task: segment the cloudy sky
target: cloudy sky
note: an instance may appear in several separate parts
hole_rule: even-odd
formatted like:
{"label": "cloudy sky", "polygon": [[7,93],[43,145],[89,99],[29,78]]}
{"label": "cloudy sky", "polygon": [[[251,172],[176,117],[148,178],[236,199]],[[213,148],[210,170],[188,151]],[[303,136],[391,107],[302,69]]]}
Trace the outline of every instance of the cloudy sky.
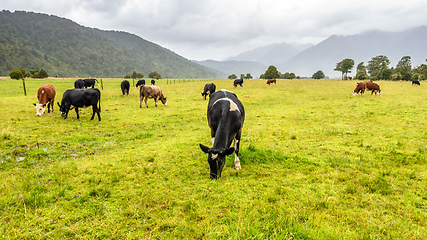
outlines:
{"label": "cloudy sky", "polygon": [[1,0],[0,9],[12,11],[16,10],[50,14],[70,19],[83,26],[97,28],[104,30],[115,30],[129,32],[169,49],[188,59],[197,60],[204,60],[208,59],[221,60],[255,48],[275,43],[311,43],[316,44],[332,35],[352,35],[371,30],[398,31],[427,24],[427,0],[305,0],[290,1],[278,0]]}

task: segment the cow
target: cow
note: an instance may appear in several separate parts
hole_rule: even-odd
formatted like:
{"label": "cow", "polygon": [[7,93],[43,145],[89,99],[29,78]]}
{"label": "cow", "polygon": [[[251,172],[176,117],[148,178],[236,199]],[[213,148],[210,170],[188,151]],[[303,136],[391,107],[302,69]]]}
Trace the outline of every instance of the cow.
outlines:
{"label": "cow", "polygon": [[74,84],[74,88],[84,88],[84,81],[81,79],[77,79]]}
{"label": "cow", "polygon": [[276,86],[276,79],[268,79],[266,83],[266,85],[271,85],[269,84],[274,83]]}
{"label": "cow", "polygon": [[416,84],[414,85],[420,85],[420,84],[419,80],[412,80],[412,85]]}
{"label": "cow", "polygon": [[362,82],[356,82],[355,84],[355,88],[353,92],[353,96],[355,96],[359,94],[360,92],[360,95],[363,95],[366,88],[366,84],[367,85],[365,81],[360,81]]}
{"label": "cow", "polygon": [[155,80],[153,78],[151,81],[151,85],[155,86],[153,85],[155,85]]}
{"label": "cow", "polygon": [[201,94],[203,99],[206,100],[206,96],[207,96],[215,92],[216,88],[216,85],[213,83],[209,83],[204,86],[204,89],[202,93]]}
{"label": "cow", "polygon": [[[218,179],[221,175],[226,160],[226,156],[235,153],[235,161],[234,159],[235,169],[241,169],[240,160],[238,156],[241,136],[245,115],[244,107],[237,97],[234,93],[223,89],[212,94],[211,95],[208,103],[207,112],[207,116],[208,124],[211,130],[211,138],[213,145],[212,149],[201,144],[199,146],[204,153],[208,153],[208,162],[210,166],[210,179]],[[230,147],[233,140],[234,140],[234,146]]]}
{"label": "cow", "polygon": [[99,82],[95,79],[88,78],[90,79],[83,79],[85,89],[86,88],[90,87],[94,88],[95,84],[95,82]]}
{"label": "cow", "polygon": [[130,85],[129,81],[125,80],[124,79],[121,83],[121,89],[124,97],[126,93],[127,96],[129,96],[129,93]]}
{"label": "cow", "polygon": [[145,104],[148,109],[148,105],[147,102],[148,98],[154,98],[155,102],[155,106],[157,107],[157,103],[159,99],[160,99],[165,106],[167,105],[167,99],[163,94],[162,90],[158,86],[142,85],[140,88],[140,108],[142,108],[142,102],[145,97]]}
{"label": "cow", "polygon": [[48,113],[50,113],[50,109],[51,109],[53,114],[53,109],[54,101],[56,94],[55,88],[50,84],[46,84],[39,88],[37,93],[38,103],[33,103],[36,109],[36,116],[41,116],[45,114],[45,108],[47,104]]}
{"label": "cow", "polygon": [[136,83],[136,87],[138,87],[142,85],[145,85],[145,81],[143,78],[142,80],[138,80],[137,85]]}
{"label": "cow", "polygon": [[376,96],[378,92],[378,95],[381,95],[381,90],[379,85],[378,84],[371,81],[366,81],[366,89],[371,90],[372,90],[371,94],[371,96],[374,92]]}
{"label": "cow", "polygon": [[[69,111],[72,105],[74,107],[77,115],[77,119],[79,119],[79,115],[78,108],[80,108],[92,106],[93,112],[91,119],[93,121],[95,113],[97,113],[99,122],[101,121],[100,112],[101,111],[100,100],[101,94],[98,88],[90,88],[88,89],[69,89],[65,91],[62,98],[61,105],[57,102],[60,109],[61,115],[66,119]],[[98,105],[99,102],[99,107]]]}
{"label": "cow", "polygon": [[243,85],[243,79],[238,79],[234,80],[234,84],[233,82],[234,87],[237,87],[237,85],[241,85],[239,86],[243,87],[242,83]]}

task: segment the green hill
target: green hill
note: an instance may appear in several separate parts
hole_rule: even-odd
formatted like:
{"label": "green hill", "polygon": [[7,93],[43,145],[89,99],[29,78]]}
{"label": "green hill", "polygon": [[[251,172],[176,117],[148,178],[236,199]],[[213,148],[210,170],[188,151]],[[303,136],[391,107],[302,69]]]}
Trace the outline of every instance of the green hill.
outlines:
{"label": "green hill", "polygon": [[8,76],[11,70],[23,67],[28,71],[43,68],[52,76],[57,75],[61,77],[121,77],[134,71],[143,73],[146,77],[149,72],[159,72],[163,77],[176,78],[212,78],[223,77],[220,72],[204,67],[182,57],[167,49],[129,33],[113,31],[106,31],[84,27],[70,20],[50,15],[19,11],[13,12],[3,10],[0,14],[0,76]]}

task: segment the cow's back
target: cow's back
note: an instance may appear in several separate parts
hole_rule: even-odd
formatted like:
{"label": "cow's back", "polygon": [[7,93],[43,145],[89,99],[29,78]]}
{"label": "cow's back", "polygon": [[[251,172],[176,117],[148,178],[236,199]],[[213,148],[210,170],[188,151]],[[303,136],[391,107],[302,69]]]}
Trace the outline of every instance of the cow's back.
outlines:
{"label": "cow's back", "polygon": [[44,104],[49,101],[54,99],[56,95],[56,92],[54,87],[50,84],[46,84],[44,85],[38,89],[38,96],[39,103]]}

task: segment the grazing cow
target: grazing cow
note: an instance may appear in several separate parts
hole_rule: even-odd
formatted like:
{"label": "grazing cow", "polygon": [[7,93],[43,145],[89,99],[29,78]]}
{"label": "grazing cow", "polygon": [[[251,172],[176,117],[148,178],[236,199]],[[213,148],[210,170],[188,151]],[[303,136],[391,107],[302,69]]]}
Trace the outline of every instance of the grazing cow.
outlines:
{"label": "grazing cow", "polygon": [[271,85],[269,84],[274,83],[276,86],[276,79],[268,79],[266,83],[266,85]]}
{"label": "grazing cow", "polygon": [[138,80],[137,85],[136,83],[136,87],[138,87],[142,85],[145,85],[145,81],[143,78],[142,80]]}
{"label": "grazing cow", "polygon": [[412,80],[412,85],[416,84],[414,85],[420,85],[420,82],[417,80]]}
{"label": "grazing cow", "polygon": [[371,96],[374,92],[376,96],[378,92],[378,95],[381,95],[381,90],[379,85],[378,84],[371,81],[366,81],[366,87],[368,90],[372,90],[371,94]]}
{"label": "grazing cow", "polygon": [[155,86],[153,85],[155,85],[155,80],[153,78],[151,81],[151,85]]}
{"label": "grazing cow", "polygon": [[207,96],[215,92],[216,88],[216,85],[213,83],[209,83],[204,86],[204,89],[202,93],[201,94],[203,99],[206,100],[206,96]]}
{"label": "grazing cow", "polygon": [[160,99],[165,106],[167,105],[167,100],[165,96],[163,95],[162,91],[159,86],[142,85],[140,88],[140,108],[142,108],[142,102],[145,97],[145,104],[148,109],[148,105],[147,102],[148,98],[154,98],[155,102],[155,106],[157,107],[157,101]]}
{"label": "grazing cow", "polygon": [[85,85],[83,80],[81,79],[77,79],[74,84],[75,89],[76,88],[81,88],[79,89],[84,88],[84,84]]}
{"label": "grazing cow", "polygon": [[355,96],[359,94],[360,92],[360,95],[363,95],[366,88],[366,84],[367,85],[365,81],[360,81],[362,82],[357,82],[355,83],[355,87],[356,87],[353,92],[353,96]]}
{"label": "grazing cow", "polygon": [[128,97],[129,95],[130,84],[129,81],[125,80],[124,79],[121,83],[121,89],[124,97],[126,93]]}
{"label": "grazing cow", "polygon": [[[211,130],[211,135],[213,146],[214,147],[210,148],[201,144],[199,145],[202,151],[208,154],[208,162],[210,166],[210,179],[218,179],[221,175],[226,160],[226,156],[235,153],[235,169],[241,169],[240,162],[238,155],[242,129],[245,117],[245,112],[242,104],[234,93],[223,89],[212,94],[210,97],[207,110],[207,114],[208,124]],[[233,140],[234,140],[234,146],[230,147]]]}
{"label": "grazing cow", "polygon": [[99,82],[95,79],[83,79],[85,89],[86,88],[90,87],[94,88],[95,84],[95,82]]}
{"label": "grazing cow", "polygon": [[49,114],[51,109],[53,113],[53,109],[54,101],[56,94],[55,88],[50,84],[46,84],[44,85],[38,89],[37,97],[38,99],[38,103],[33,103],[36,109],[36,116],[41,116],[45,114],[45,108],[47,104],[48,112]]}
{"label": "grazing cow", "polygon": [[243,82],[243,79],[238,79],[234,80],[234,84],[233,82],[234,87],[237,87],[237,85],[241,85],[239,86],[244,87],[242,86]]}
{"label": "grazing cow", "polygon": [[[60,108],[61,115],[66,119],[69,111],[72,105],[74,107],[77,115],[77,119],[79,119],[79,115],[78,108],[80,108],[92,106],[93,110],[93,114],[90,120],[93,120],[95,113],[97,113],[99,122],[101,121],[100,112],[101,111],[100,102],[101,93],[100,93],[99,89],[95,88],[90,88],[88,89],[70,89],[65,91],[62,98],[61,105],[57,101],[57,103]],[[97,106],[99,102],[99,107]]]}

